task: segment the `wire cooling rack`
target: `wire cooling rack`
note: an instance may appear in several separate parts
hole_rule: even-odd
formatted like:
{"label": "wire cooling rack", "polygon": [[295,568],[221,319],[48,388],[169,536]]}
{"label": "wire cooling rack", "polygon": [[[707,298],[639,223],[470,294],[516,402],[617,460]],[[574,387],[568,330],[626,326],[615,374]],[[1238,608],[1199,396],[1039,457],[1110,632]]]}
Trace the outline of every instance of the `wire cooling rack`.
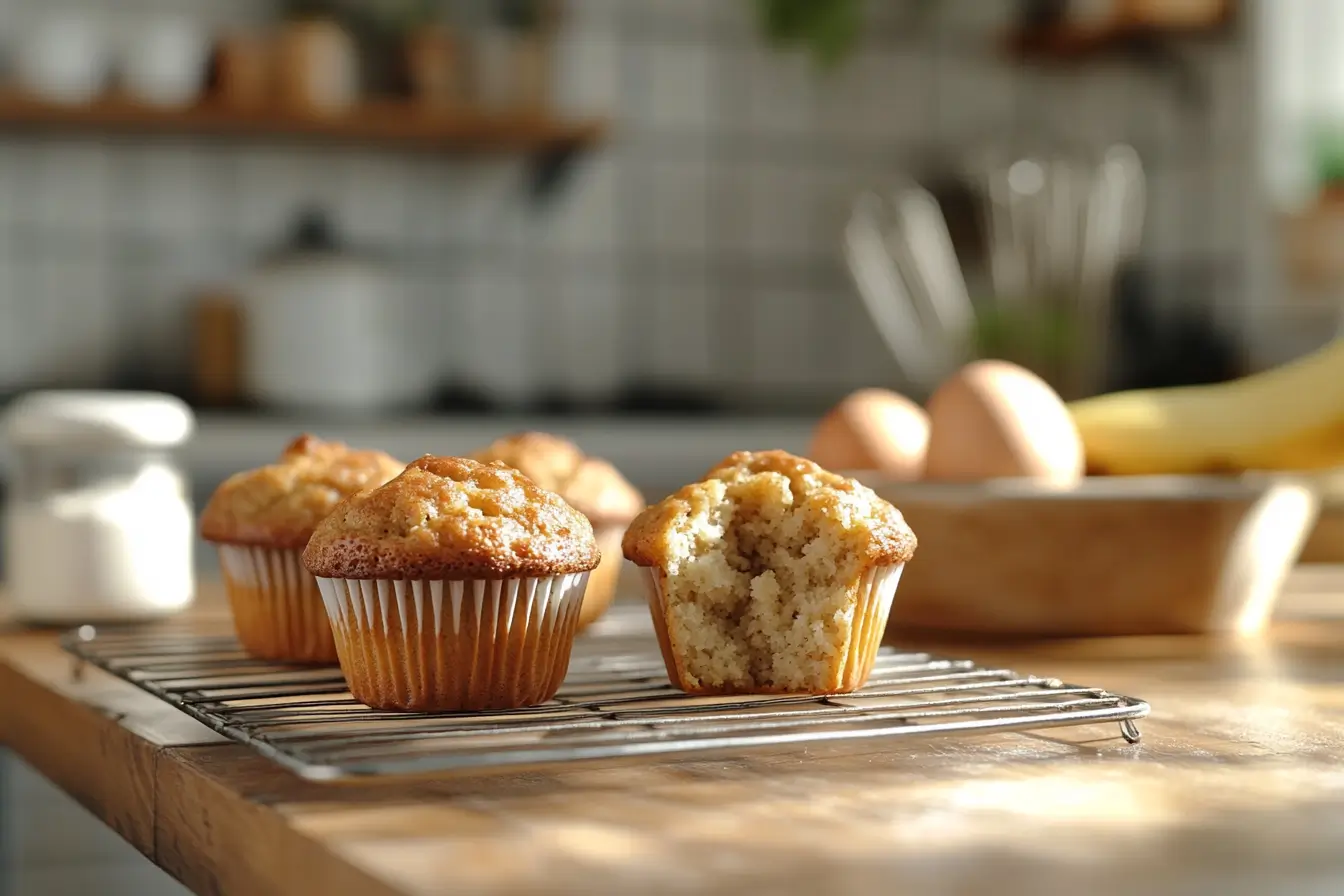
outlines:
{"label": "wire cooling rack", "polygon": [[883,648],[866,687],[854,694],[827,697],[783,696],[707,698],[686,696],[670,685],[644,608],[617,606],[576,644],[568,675],[556,699],[542,707],[489,713],[418,715],[371,710],[351,698],[338,669],[290,667],[255,661],[244,654],[227,626],[171,625],[152,629],[99,631],[87,626],[65,637],[63,646],[78,658],[143,688],[213,729],[311,780],[329,780],[705,750],[741,751],[764,746],[855,739],[999,732],[1118,722],[1122,736],[1133,744],[1140,736],[1134,721],[1149,714],[1146,702],[1090,687],[975,665],[972,661]]}

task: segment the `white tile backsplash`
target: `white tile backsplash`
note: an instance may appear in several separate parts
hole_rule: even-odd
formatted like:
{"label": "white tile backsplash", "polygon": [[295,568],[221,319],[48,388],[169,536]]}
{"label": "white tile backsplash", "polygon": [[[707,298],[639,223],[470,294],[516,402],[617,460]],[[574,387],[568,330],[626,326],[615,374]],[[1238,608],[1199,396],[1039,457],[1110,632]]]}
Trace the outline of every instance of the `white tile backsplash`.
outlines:
{"label": "white tile backsplash", "polygon": [[112,374],[117,333],[110,284],[110,267],[103,252],[87,251],[53,254],[43,258],[37,288],[43,297],[41,326],[50,349],[43,359],[44,380],[66,385],[103,381]]}
{"label": "white tile backsplash", "polygon": [[767,264],[773,260],[789,262],[822,254],[833,239],[833,234],[823,232],[816,213],[821,204],[820,186],[821,179],[811,167],[797,165],[759,164],[745,170],[743,176],[746,186],[747,227],[743,235],[746,252],[754,262]]}
{"label": "white tile backsplash", "polygon": [[341,232],[357,245],[381,250],[398,245],[406,231],[410,218],[409,195],[412,188],[405,178],[405,160],[395,155],[373,155],[357,152],[345,152],[331,166],[338,182],[333,211]]}
{"label": "white tile backsplash", "polygon": [[445,165],[438,159],[426,156],[417,156],[404,161],[403,176],[410,187],[407,202],[407,230],[402,239],[405,247],[412,250],[428,251],[461,242],[463,237],[461,210],[464,187],[472,178],[471,168],[458,165]]}
{"label": "white tile backsplash", "polygon": [[525,162],[512,159],[472,160],[462,171],[463,177],[454,179],[452,188],[455,192],[447,198],[451,204],[446,212],[453,238],[462,244],[487,246],[494,248],[518,246],[524,234],[524,224],[530,211],[522,203],[525,170]]}
{"label": "white tile backsplash", "polygon": [[673,271],[661,275],[647,287],[652,294],[641,319],[635,374],[643,381],[678,388],[708,389],[717,385],[720,368],[716,358],[720,344],[737,344],[735,334],[723,332],[718,325],[716,300],[707,276],[679,276]]}
{"label": "white tile backsplash", "polygon": [[600,152],[579,161],[563,194],[535,213],[535,218],[529,224],[544,247],[551,252],[601,253],[609,258],[616,251],[618,243],[619,206],[623,173],[619,155],[609,152]]}
{"label": "white tile backsplash", "polygon": [[1009,137],[1019,116],[1019,103],[1022,99],[1020,79],[1010,65],[996,52],[969,53],[959,46],[944,51],[936,57],[933,90],[933,131],[942,146],[956,147]]}
{"label": "white tile backsplash", "polygon": [[0,143],[0,228],[6,228],[12,224],[22,224],[23,216],[19,207],[25,200],[25,181],[29,175],[26,163],[27,154],[25,145],[17,143]]}
{"label": "white tile backsplash", "polygon": [[621,58],[615,33],[608,31],[570,29],[561,34],[556,45],[553,96],[557,109],[571,115],[606,115],[619,106],[622,81],[620,65]]}
{"label": "white tile backsplash", "polygon": [[1060,117],[1069,132],[1082,143],[1099,147],[1122,141],[1133,141],[1135,136],[1128,126],[1130,97],[1133,90],[1133,73],[1127,67],[1110,62],[1102,62],[1063,84],[1063,95],[1066,99]]}
{"label": "white tile backsplash", "polygon": [[34,169],[32,220],[37,226],[60,233],[97,232],[105,230],[111,219],[115,172],[111,164],[111,154],[99,144],[45,141],[37,146]]}
{"label": "white tile backsplash", "polygon": [[1145,230],[1142,249],[1144,257],[1159,264],[1177,261],[1197,250],[1194,240],[1199,238],[1191,229],[1198,228],[1200,195],[1197,189],[1197,177],[1182,169],[1168,168],[1147,172],[1147,206]]}
{"label": "white tile backsplash", "polygon": [[117,219],[118,230],[157,241],[190,239],[201,240],[220,230],[218,205],[223,189],[223,176],[217,155],[203,153],[192,143],[175,141],[151,144],[118,154],[117,166],[122,175],[115,185],[113,214]]}
{"label": "white tile backsplash", "polygon": [[532,299],[528,274],[515,259],[499,259],[497,264],[479,265],[465,273],[462,284],[463,302],[459,316],[461,368],[472,384],[503,404],[513,405],[522,404],[535,398],[541,384],[539,378],[544,368],[537,342],[540,335]]}
{"label": "white tile backsplash", "polygon": [[813,293],[805,290],[774,287],[758,287],[751,292],[751,322],[747,345],[752,364],[752,380],[757,389],[775,391],[787,388],[814,385],[818,359],[828,356],[827,347],[817,344],[815,325],[820,316]]}
{"label": "white tile backsplash", "polygon": [[980,0],[952,0],[952,2],[937,2],[937,25],[943,33],[959,37],[979,38],[985,41],[987,50],[995,49],[1002,36],[1012,24],[1016,11],[1016,4],[1008,2],[984,2]]}
{"label": "white tile backsplash", "polygon": [[739,128],[749,130],[752,135],[768,139],[782,136],[799,137],[812,133],[817,124],[819,84],[818,72],[812,57],[797,49],[775,49],[754,45],[749,51],[736,53],[727,70],[730,78],[740,78],[747,89],[742,95],[747,105],[745,116],[726,123],[730,129]]}
{"label": "white tile backsplash", "polygon": [[247,147],[239,150],[235,165],[236,191],[233,195],[236,233],[246,242],[257,245],[278,242],[286,231],[296,207],[312,199],[305,184],[307,163],[302,154],[291,150],[266,147]]}
{"label": "white tile backsplash", "polygon": [[[759,37],[755,6],[743,0],[569,0],[557,53],[553,89],[561,112],[610,118],[610,145],[582,160],[544,208],[526,204],[530,158],[485,158],[184,139],[94,141],[0,136],[0,388],[13,371],[88,378],[129,356],[165,377],[187,369],[186,309],[195,286],[238,275],[287,234],[302,204],[329,210],[353,243],[407,262],[412,289],[425,311],[408,342],[444,354],[444,374],[473,378],[509,402],[521,402],[548,384],[592,396],[625,375],[722,387],[740,397],[812,383],[836,390],[893,378],[895,368],[871,330],[839,262],[840,231],[856,191],[895,182],[908,160],[929,157],[956,165],[973,145],[1019,135],[1036,125],[1096,145],[1127,139],[1143,152],[1151,183],[1145,259],[1163,262],[1204,255],[1238,260],[1249,237],[1246,182],[1254,172],[1249,56],[1241,38],[1208,43],[1188,53],[1210,88],[1209,109],[1199,113],[1179,104],[1170,79],[1121,58],[1063,69],[1022,70],[1000,50],[1011,3],[940,0],[928,31],[903,31],[906,13],[881,0],[868,0],[866,32],[853,55],[834,71],[820,72],[807,52],[769,47]],[[211,21],[254,20],[264,3],[251,0],[209,13]],[[749,329],[742,350],[724,334]]]}
{"label": "white tile backsplash", "polygon": [[733,5],[717,0],[635,0],[631,5],[637,5],[645,27],[673,29],[679,34],[686,34],[704,39],[714,37],[721,22],[722,7]]}
{"label": "white tile backsplash", "polygon": [[0,326],[0,390],[7,390],[23,385],[32,374],[32,361],[30,357],[31,337],[26,326],[27,310],[34,304],[27,300],[21,290],[22,273],[18,268],[13,248],[5,241],[0,241],[0,321],[4,321],[4,325]]}
{"label": "white tile backsplash", "polygon": [[817,89],[817,122],[820,128],[842,140],[858,143],[870,141],[892,141],[919,142],[928,138],[927,130],[933,103],[933,57],[922,49],[903,47],[863,48],[853,56],[844,67],[820,80]]}
{"label": "white tile backsplash", "polygon": [[596,265],[582,270],[546,273],[534,307],[540,329],[538,360],[539,387],[546,390],[557,390],[573,398],[585,401],[598,401],[611,397],[621,382],[624,371],[623,304],[618,272],[611,265]]}
{"label": "white tile backsplash", "polygon": [[1209,116],[1211,137],[1220,145],[1220,152],[1249,152],[1254,147],[1257,136],[1256,131],[1255,81],[1250,57],[1236,48],[1217,45],[1191,47],[1191,56],[1201,77],[1218,88],[1210,92]]}
{"label": "white tile backsplash", "polygon": [[665,131],[705,132],[710,128],[714,89],[713,49],[704,43],[670,42],[666,43],[648,43],[626,49],[627,64],[636,69],[635,78],[639,88],[639,96],[623,107],[629,126],[654,133]]}
{"label": "white tile backsplash", "polygon": [[707,159],[701,154],[688,154],[677,158],[657,159],[643,163],[638,170],[640,188],[646,192],[642,206],[647,211],[632,221],[632,237],[640,250],[656,253],[703,258],[711,251],[710,228],[711,200],[710,167]]}
{"label": "white tile backsplash", "polygon": [[619,32],[622,12],[629,6],[629,0],[567,0],[564,5],[565,15],[565,26],[570,32],[585,33],[600,33],[613,34]]}

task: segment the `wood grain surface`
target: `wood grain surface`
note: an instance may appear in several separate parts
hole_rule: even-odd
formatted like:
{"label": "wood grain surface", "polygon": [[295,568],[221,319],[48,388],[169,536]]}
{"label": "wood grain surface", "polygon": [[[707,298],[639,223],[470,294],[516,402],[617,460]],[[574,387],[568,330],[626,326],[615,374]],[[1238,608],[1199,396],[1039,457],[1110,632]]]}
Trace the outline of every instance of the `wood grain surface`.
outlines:
{"label": "wood grain surface", "polygon": [[[1316,569],[1299,574],[1271,633],[1251,640],[1160,637],[1006,645],[938,645],[1028,672],[1053,675],[1147,698],[1154,706],[1140,745],[1125,745],[1114,725],[970,738],[823,745],[730,756],[703,755],[349,785],[307,783],[209,732],[145,694],[94,670],[76,679],[52,632],[0,627],[0,743],[10,747],[199,894],[621,893],[748,893],[1239,894],[1344,894],[1344,570]],[[208,599],[201,613],[219,612]]]}

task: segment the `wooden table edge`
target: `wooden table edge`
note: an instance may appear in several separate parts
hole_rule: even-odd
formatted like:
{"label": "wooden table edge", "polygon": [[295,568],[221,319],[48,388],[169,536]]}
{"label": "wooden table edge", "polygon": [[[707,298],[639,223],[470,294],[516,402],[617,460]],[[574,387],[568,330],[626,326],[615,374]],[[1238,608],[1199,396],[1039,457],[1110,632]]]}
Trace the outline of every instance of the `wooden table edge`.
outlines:
{"label": "wooden table edge", "polygon": [[[98,669],[86,666],[77,680],[74,661],[62,653],[50,634],[2,634],[0,645],[23,643],[22,660],[16,663],[9,650],[0,649],[0,741],[156,865],[197,893],[286,894],[319,890],[330,896],[400,896],[401,891],[357,868],[289,824],[279,809],[248,798],[216,779],[193,759],[200,754],[252,756],[247,747],[231,743],[146,693]],[[89,743],[97,761],[89,762]]]}

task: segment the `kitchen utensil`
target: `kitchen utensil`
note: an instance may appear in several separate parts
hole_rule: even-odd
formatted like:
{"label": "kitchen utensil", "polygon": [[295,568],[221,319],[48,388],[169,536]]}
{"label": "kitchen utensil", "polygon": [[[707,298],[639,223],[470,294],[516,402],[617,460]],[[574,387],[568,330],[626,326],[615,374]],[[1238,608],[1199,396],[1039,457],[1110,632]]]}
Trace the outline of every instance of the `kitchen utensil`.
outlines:
{"label": "kitchen utensil", "polygon": [[920,540],[918,552],[907,568],[891,612],[889,630],[930,629],[1015,637],[1121,635],[1257,631],[1268,621],[1280,587],[1297,559],[1318,512],[1319,492],[1310,481],[1291,477],[1095,477],[1071,488],[1054,488],[1026,481],[1001,480],[965,485],[895,482],[860,472],[858,477],[900,508]]}
{"label": "kitchen utensil", "polygon": [[244,354],[249,393],[263,404],[335,412],[371,412],[427,403],[436,384],[437,356],[408,348],[413,330],[401,280],[383,267],[343,250],[325,215],[311,210],[300,215],[289,243],[259,269],[243,286]]}
{"label": "kitchen utensil", "polygon": [[20,84],[37,98],[54,103],[77,105],[93,101],[105,90],[111,67],[111,55],[107,35],[92,15],[71,13],[46,15],[18,44],[16,52],[16,70]]}
{"label": "kitchen utensil", "polygon": [[911,275],[920,288],[946,343],[964,349],[974,324],[974,310],[946,222],[936,200],[926,189],[911,186],[899,194],[895,200],[911,266]]}
{"label": "kitchen utensil", "polygon": [[184,480],[171,458],[172,450],[186,441],[193,429],[193,416],[185,405],[171,396],[144,393],[44,392],[30,394],[13,403],[6,416],[6,432],[13,450],[12,495],[7,508],[6,566],[13,603],[21,619],[43,623],[75,623],[144,619],[173,613],[190,604],[194,594],[193,565],[194,521]]}
{"label": "kitchen utensil", "polygon": [[150,105],[162,107],[177,107],[189,105],[199,99],[204,85],[210,50],[210,41],[205,31],[190,19],[178,17],[153,17],[138,23],[123,46],[117,66],[121,76],[123,86],[132,97]]}
{"label": "kitchen utensil", "polygon": [[1078,271],[1077,299],[1078,329],[1090,349],[1081,353],[1067,390],[1071,396],[1083,395],[1104,376],[1108,365],[1108,330],[1111,302],[1120,266],[1136,254],[1140,244],[1146,200],[1146,189],[1141,163],[1132,147],[1121,145],[1109,149],[1102,160],[1098,177],[1090,185],[1087,193],[1082,234],[1082,256]]}
{"label": "kitchen utensil", "polygon": [[889,200],[873,192],[863,193],[855,203],[845,231],[844,251],[861,296],[881,335],[907,376],[919,385],[934,385],[966,359],[969,329],[974,316],[947,228],[934,198],[920,187],[907,187],[895,192]]}
{"label": "kitchen utensil", "polygon": [[987,249],[995,290],[993,309],[1022,318],[1056,322],[1041,332],[1060,331],[1041,344],[1020,347],[1026,353],[1016,359],[1039,372],[1067,397],[1077,397],[1095,390],[1109,365],[1107,327],[1118,268],[1137,251],[1143,221],[1145,188],[1141,164],[1133,148],[1119,144],[1098,155],[1064,141],[1046,142],[1039,146],[990,150],[972,165],[972,179],[981,184],[989,244]]}
{"label": "kitchen utensil", "polygon": [[906,374],[916,385],[930,388],[981,350],[1017,361],[1037,371],[1068,397],[1089,393],[1107,368],[1106,335],[1110,295],[1119,265],[1137,250],[1144,210],[1144,181],[1137,154],[1127,146],[1115,146],[1098,159],[1064,144],[1026,151],[995,149],[982,153],[970,168],[982,198],[987,263],[994,292],[991,302],[973,303],[941,211],[929,193],[918,187],[899,188],[889,199],[869,190],[857,198],[845,231],[845,254],[861,297],[878,330]]}

